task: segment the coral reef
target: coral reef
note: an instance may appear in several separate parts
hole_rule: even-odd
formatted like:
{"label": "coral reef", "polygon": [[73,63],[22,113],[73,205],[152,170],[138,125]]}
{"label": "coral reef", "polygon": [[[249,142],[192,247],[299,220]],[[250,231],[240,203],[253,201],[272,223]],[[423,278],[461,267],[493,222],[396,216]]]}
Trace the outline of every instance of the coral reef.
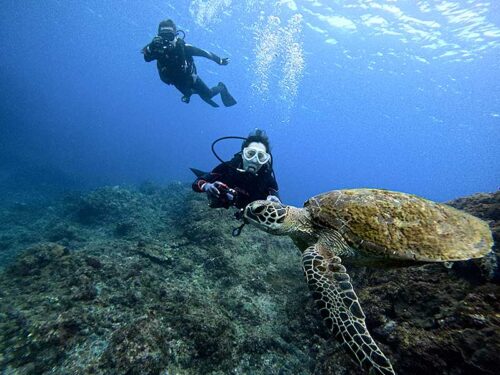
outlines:
{"label": "coral reef", "polygon": [[[187,185],[175,183],[164,188],[148,183],[137,188],[107,187],[84,194],[73,194],[47,204],[18,204],[0,209],[0,264],[6,265],[0,272],[0,373],[5,374],[306,374],[361,374],[357,364],[346,355],[345,349],[326,332],[315,310],[302,274],[300,260],[295,246],[286,238],[272,237],[253,228],[244,228],[240,237],[231,237],[231,229],[237,225],[229,211],[208,209],[204,195],[192,193]],[[500,367],[500,296],[498,283],[481,273],[481,265],[465,261],[449,269],[437,264],[395,269],[356,268],[349,271],[366,314],[369,328],[399,374],[494,374]],[[449,204],[491,221],[498,250],[500,193],[464,197]]]}

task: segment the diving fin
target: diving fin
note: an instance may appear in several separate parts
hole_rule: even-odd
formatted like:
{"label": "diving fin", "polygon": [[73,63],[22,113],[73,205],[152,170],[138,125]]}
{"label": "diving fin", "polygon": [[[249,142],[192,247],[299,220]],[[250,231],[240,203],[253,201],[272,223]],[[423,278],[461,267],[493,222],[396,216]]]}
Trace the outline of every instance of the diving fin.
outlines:
{"label": "diving fin", "polygon": [[224,83],[220,82],[218,83],[219,87],[221,87],[221,93],[220,91],[221,99],[225,107],[229,107],[234,105],[237,104],[237,101],[232,97]]}
{"label": "diving fin", "polygon": [[208,172],[204,172],[195,168],[190,168],[190,170],[194,173],[197,178],[201,177],[207,174],[208,174]]}
{"label": "diving fin", "polygon": [[200,96],[202,99],[204,101],[210,105],[215,108],[217,108],[220,106],[217,103],[212,100],[212,99]]}

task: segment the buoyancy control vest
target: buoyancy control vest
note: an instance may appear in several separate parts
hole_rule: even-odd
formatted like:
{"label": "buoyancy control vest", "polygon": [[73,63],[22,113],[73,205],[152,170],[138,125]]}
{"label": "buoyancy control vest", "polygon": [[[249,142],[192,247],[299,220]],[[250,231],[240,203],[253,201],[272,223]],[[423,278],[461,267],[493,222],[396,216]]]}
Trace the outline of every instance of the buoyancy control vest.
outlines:
{"label": "buoyancy control vest", "polygon": [[171,49],[165,48],[162,55],[157,60],[157,66],[162,80],[168,84],[174,84],[176,83],[192,77],[196,72],[193,56],[187,56],[185,50],[185,41],[178,37],[175,47]]}

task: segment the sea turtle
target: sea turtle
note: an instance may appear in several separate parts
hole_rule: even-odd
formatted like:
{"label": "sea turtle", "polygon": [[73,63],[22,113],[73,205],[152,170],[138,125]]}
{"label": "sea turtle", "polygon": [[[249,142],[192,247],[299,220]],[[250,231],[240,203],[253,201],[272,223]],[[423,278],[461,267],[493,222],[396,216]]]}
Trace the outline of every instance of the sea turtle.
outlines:
{"label": "sea turtle", "polygon": [[307,282],[326,325],[333,334],[345,342],[356,359],[371,374],[395,374],[391,364],[367,331],[364,315],[345,268],[341,263],[341,257],[346,259],[385,262],[395,261],[416,262],[450,262],[482,257],[490,251],[493,243],[491,231],[485,222],[473,216],[443,204],[436,203],[410,194],[377,189],[352,189],[331,191],[311,198],[305,202],[304,209],[269,201],[254,201],[244,209],[244,220],[271,234],[280,235],[289,235],[302,252],[302,263]]}

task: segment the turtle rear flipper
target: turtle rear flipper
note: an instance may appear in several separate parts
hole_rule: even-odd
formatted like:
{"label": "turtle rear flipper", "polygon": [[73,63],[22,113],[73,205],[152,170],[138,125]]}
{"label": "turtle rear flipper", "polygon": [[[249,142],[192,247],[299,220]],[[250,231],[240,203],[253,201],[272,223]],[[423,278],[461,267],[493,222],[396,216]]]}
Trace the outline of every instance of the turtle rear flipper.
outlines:
{"label": "turtle rear flipper", "polygon": [[351,283],[350,278],[341,262],[340,258],[330,255],[330,251],[322,251],[321,245],[315,244],[305,250],[302,256],[303,269],[309,286],[321,315],[325,323],[335,336],[341,338],[361,365],[371,374],[384,375],[395,375],[391,363],[378,347],[368,332],[365,322],[365,317]]}

